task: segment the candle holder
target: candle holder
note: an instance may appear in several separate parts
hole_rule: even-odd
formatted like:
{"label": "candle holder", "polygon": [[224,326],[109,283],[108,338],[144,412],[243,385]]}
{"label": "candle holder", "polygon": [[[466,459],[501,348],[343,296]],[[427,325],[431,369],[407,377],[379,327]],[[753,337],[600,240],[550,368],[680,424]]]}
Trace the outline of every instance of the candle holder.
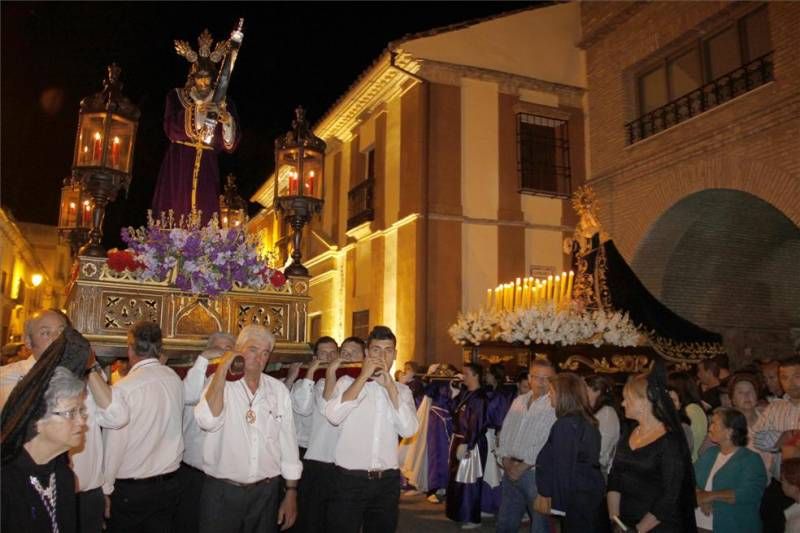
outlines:
{"label": "candle holder", "polygon": [[122,95],[121,70],[115,63],[108,67],[103,90],[81,101],[72,170],[74,179],[92,198],[92,218],[88,241],[78,253],[85,256],[104,257],[106,252],[102,246],[102,226],[107,204],[115,199],[121,187],[127,190],[130,183],[135,139],[140,111],[129,99]]}

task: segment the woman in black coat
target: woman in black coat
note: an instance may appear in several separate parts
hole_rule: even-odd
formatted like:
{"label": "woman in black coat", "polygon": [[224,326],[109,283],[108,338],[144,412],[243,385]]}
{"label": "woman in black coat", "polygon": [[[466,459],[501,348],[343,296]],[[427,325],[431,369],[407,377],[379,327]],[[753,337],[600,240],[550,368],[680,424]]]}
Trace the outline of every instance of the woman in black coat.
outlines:
{"label": "woman in black coat", "polygon": [[536,466],[537,498],[534,505],[537,511],[544,514],[551,513],[562,518],[562,532],[590,533],[604,530],[606,525],[603,516],[603,503],[605,484],[599,462],[601,438],[597,422],[592,414],[583,380],[574,373],[560,373],[550,380],[550,397],[557,419],[552,427],[547,441],[537,458]]}

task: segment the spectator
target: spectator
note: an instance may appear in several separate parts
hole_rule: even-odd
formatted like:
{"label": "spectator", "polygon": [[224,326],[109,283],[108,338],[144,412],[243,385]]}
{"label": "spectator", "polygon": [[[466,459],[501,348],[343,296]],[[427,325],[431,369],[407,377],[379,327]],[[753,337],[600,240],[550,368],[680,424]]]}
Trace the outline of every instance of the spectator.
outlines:
{"label": "spectator", "polygon": [[536,510],[543,514],[558,510],[565,514],[562,520],[562,533],[582,533],[599,529],[605,520],[602,508],[605,485],[599,462],[601,439],[597,421],[591,413],[585,383],[574,373],[561,373],[551,379],[549,388],[550,400],[557,418],[551,429],[548,439],[537,458],[535,471],[538,494],[535,504]]}
{"label": "spectator", "polygon": [[782,476],[782,489],[785,495],[792,500],[793,504],[784,511],[785,523],[785,533],[795,533],[800,531],[800,458],[791,458],[784,460],[781,466]]}
{"label": "spectator", "polygon": [[761,411],[758,405],[758,399],[757,392],[759,389],[759,382],[757,378],[753,373],[737,373],[732,375],[728,385],[729,393],[733,407],[739,410],[745,417],[747,421],[748,433],[748,448],[759,454],[763,461],[767,472],[771,472],[771,455],[758,449],[755,445],[755,438],[754,429],[761,415]]}
{"label": "spectator", "polygon": [[607,377],[595,374],[586,377],[587,393],[592,415],[597,419],[601,438],[601,444],[599,462],[603,474],[606,478],[610,470],[612,461],[620,435],[620,410],[618,401],[614,395],[613,384]]}
{"label": "spectator", "polygon": [[608,506],[609,516],[640,532],[650,531],[683,533],[695,530],[694,510],[695,506],[694,479],[690,454],[677,414],[666,390],[666,377],[657,362],[653,372],[632,377],[623,389],[625,416],[637,422],[633,430],[621,435],[608,481]]}
{"label": "spectator", "polygon": [[721,380],[720,382],[721,370],[719,364],[715,359],[703,359],[697,366],[697,376],[700,386],[701,392],[702,406],[707,412],[721,406]]}
{"label": "spectator", "polygon": [[708,419],[701,405],[702,401],[699,392],[695,383],[691,376],[685,372],[674,372],[669,375],[668,382],[668,389],[676,392],[680,403],[679,412],[689,418],[692,435],[692,460],[695,461],[699,455],[699,451],[706,437],[708,424]]}
{"label": "spectator", "polygon": [[769,403],[771,403],[776,400],[783,398],[784,392],[779,377],[779,373],[780,361],[772,359],[767,359],[760,362],[760,371],[767,390],[766,394],[766,398]]}
{"label": "spectator", "polygon": [[758,454],[746,448],[748,438],[747,420],[740,411],[730,408],[717,408],[712,415],[709,437],[716,446],[705,451],[695,465],[698,507],[694,513],[699,531],[712,531],[716,533],[747,533],[761,531],[759,506],[767,478],[763,463]]}

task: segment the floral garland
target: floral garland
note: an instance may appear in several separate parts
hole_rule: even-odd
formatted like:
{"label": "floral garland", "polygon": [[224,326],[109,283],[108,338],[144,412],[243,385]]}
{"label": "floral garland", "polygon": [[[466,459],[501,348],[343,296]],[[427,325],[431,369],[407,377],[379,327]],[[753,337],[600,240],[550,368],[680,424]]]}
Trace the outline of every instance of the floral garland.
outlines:
{"label": "floral garland", "polygon": [[598,310],[588,311],[575,304],[568,307],[558,307],[551,305],[507,312],[481,310],[459,315],[457,321],[449,329],[449,333],[455,342],[462,345],[471,344],[476,345],[489,340],[502,341],[510,343],[575,345],[582,344],[625,346],[635,346],[641,343],[641,333],[630,320],[627,313]]}
{"label": "floral garland", "polygon": [[122,229],[122,238],[130,248],[123,253],[130,254],[131,259],[109,256],[109,267],[136,268],[139,280],[164,281],[173,270],[177,271],[174,281],[175,286],[184,291],[211,296],[239,287],[260,290],[271,284],[276,287],[282,286],[287,280],[282,273],[269,267],[258,254],[257,245],[252,238],[248,238],[241,228],[220,228],[215,217],[206,226],[190,225],[171,227],[150,220],[147,227]]}

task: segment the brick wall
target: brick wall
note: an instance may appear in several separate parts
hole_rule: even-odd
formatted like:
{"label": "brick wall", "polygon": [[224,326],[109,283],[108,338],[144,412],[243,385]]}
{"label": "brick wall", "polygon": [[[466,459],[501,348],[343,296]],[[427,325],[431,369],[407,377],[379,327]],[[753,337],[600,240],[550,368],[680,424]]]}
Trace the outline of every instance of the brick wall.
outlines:
{"label": "brick wall", "polygon": [[[789,329],[800,327],[798,312],[783,313],[781,304],[767,295],[780,294],[800,302],[800,286],[783,286],[776,280],[789,275],[786,265],[797,264],[800,235],[797,226],[800,222],[800,62],[800,4],[770,3],[767,8],[774,54],[775,81],[645,140],[627,147],[624,125],[634,117],[634,80],[638,69],[664,51],[674,49],[751,10],[758,4],[719,2],[676,3],[668,2],[637,3],[624,8],[617,3],[582,3],[583,45],[586,49],[589,94],[591,181],[600,198],[601,219],[620,249],[651,290],[667,304],[703,326],[723,331],[733,357],[743,363],[746,346],[757,356],[766,351],[790,350]],[[698,220],[705,225],[692,225],[678,217],[670,224],[658,224],[666,212],[694,194],[716,189],[742,191],[748,200],[725,204],[718,195],[703,197],[704,202],[693,201],[681,211],[684,217],[700,216],[713,206],[718,218]],[[755,252],[762,262],[751,262],[752,269],[772,269],[775,276],[761,291],[746,287],[730,264]],[[740,286],[736,307],[730,305],[731,299],[713,297]],[[709,248],[703,239],[711,237],[729,245]],[[771,216],[785,217],[787,225],[770,225]],[[736,218],[738,209],[764,215]],[[694,285],[708,270],[716,273],[698,286]],[[770,240],[781,231],[786,231],[785,239]],[[658,247],[646,247],[645,242],[662,242]]]}

